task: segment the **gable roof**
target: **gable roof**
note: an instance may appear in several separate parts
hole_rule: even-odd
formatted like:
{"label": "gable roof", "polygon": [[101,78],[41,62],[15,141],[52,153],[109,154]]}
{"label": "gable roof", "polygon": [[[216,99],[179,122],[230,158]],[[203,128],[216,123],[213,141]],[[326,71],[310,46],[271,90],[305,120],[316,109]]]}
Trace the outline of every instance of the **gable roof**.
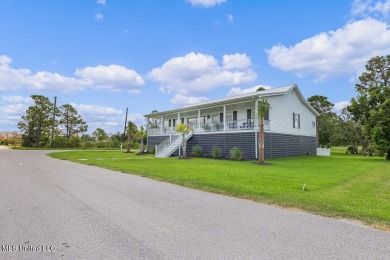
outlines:
{"label": "gable roof", "polygon": [[231,97],[204,102],[198,104],[187,106],[177,109],[147,114],[143,116],[148,117],[152,117],[181,112],[185,112],[198,109],[204,109],[210,107],[232,103],[248,100],[252,100],[258,98],[264,98],[274,96],[285,95],[291,91],[295,90],[299,98],[304,105],[317,116],[319,116],[319,114],[306,100],[303,96],[296,84],[292,84],[281,87],[264,90],[256,92],[248,93]]}

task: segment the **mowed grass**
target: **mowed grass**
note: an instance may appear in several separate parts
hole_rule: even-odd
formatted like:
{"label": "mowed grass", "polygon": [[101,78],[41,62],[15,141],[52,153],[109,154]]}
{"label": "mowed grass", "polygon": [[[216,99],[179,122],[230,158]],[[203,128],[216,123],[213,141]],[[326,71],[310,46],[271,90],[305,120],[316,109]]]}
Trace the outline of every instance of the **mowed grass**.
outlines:
{"label": "mowed grass", "polygon": [[[181,160],[174,157],[162,159],[155,158],[151,155],[138,156],[134,153],[127,154],[120,151],[83,151],[50,153],[51,157],[57,158],[143,176],[158,180],[198,189],[296,209],[300,209],[322,215],[333,217],[355,219],[378,228],[390,230],[390,162],[378,157],[365,157],[345,154],[345,148],[332,148],[332,157],[293,157],[270,160],[272,165],[260,166],[250,161],[240,162],[224,160],[217,160],[196,158],[187,160]],[[301,190],[305,184],[305,191]]]}

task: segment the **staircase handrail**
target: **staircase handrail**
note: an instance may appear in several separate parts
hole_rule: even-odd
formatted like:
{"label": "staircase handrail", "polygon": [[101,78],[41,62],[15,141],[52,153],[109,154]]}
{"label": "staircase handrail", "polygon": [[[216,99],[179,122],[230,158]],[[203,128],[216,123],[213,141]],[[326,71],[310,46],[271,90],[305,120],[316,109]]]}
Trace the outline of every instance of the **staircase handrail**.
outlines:
{"label": "staircase handrail", "polygon": [[180,135],[176,135],[177,132],[176,131],[173,133],[156,147],[156,155],[158,154],[164,149],[171,143],[175,141],[179,136],[180,138]]}

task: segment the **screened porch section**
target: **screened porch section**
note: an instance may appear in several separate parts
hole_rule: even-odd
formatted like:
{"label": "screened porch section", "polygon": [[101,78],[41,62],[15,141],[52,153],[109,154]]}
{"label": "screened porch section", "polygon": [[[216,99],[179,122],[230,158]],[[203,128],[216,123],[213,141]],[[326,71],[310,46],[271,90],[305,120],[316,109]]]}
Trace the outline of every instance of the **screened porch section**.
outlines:
{"label": "screened porch section", "polygon": [[[174,134],[176,127],[180,122],[188,125],[193,129],[194,133],[223,132],[232,131],[241,131],[256,130],[258,127],[258,123],[255,105],[255,101],[248,102],[228,105],[228,104],[215,107],[194,110],[177,113],[168,114],[154,117],[149,117],[148,122],[154,121],[153,124],[148,123],[148,135],[165,135]],[[265,131],[270,131],[270,125],[269,116],[267,112],[264,122]]]}

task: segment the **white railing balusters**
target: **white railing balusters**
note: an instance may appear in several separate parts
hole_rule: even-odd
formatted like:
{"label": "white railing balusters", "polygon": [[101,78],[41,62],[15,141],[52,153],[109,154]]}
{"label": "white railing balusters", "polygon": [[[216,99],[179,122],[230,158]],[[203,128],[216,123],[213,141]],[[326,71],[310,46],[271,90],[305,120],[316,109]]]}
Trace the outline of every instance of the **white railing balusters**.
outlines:
{"label": "white railing balusters", "polygon": [[[181,146],[181,134],[177,134],[176,132],[170,136],[161,143],[160,144],[156,146],[156,157],[167,157],[172,154],[175,150]],[[185,138],[187,140],[192,136],[193,132],[191,130],[190,134],[186,135]]]}

